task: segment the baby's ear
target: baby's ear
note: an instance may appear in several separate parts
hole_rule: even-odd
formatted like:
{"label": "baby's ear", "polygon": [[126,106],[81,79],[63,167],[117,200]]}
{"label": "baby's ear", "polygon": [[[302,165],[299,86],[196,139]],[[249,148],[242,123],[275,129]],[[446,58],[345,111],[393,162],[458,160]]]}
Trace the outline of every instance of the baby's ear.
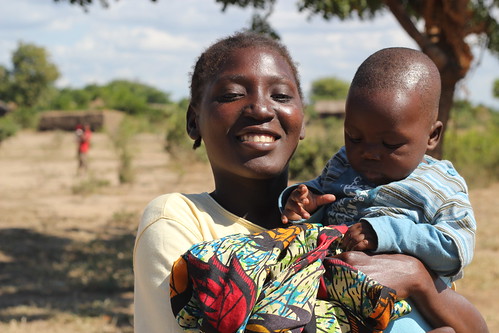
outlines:
{"label": "baby's ear", "polygon": [[431,150],[435,149],[439,142],[440,141],[443,129],[443,125],[441,121],[437,120],[432,126],[428,140],[427,149],[427,150]]}
{"label": "baby's ear", "polygon": [[200,139],[201,136],[200,133],[198,125],[197,113],[194,106],[190,103],[189,105],[186,116],[186,129],[188,134],[191,139],[196,140]]}

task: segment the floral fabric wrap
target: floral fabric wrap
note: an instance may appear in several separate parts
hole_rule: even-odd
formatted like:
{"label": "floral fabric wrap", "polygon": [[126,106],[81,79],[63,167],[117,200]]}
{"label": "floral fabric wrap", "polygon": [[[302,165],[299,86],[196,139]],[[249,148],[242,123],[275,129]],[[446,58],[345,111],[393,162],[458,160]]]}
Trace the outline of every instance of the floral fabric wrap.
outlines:
{"label": "floral fabric wrap", "polygon": [[396,292],[376,282],[358,270],[333,256],[338,253],[341,240],[347,226],[324,226],[308,224],[300,224],[249,235],[235,234],[217,240],[196,244],[176,261],[173,267],[170,283],[170,293],[172,308],[180,326],[187,332],[345,332],[382,332],[392,320],[411,311],[406,301],[396,301]]}

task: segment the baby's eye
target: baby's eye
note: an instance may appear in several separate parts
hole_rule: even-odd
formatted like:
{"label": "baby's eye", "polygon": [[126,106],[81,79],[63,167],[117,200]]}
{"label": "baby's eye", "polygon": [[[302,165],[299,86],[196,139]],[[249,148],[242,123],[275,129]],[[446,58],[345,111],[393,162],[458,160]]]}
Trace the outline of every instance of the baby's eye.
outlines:
{"label": "baby's eye", "polygon": [[403,144],[404,143],[392,144],[386,143],[384,142],[383,144],[386,148],[394,150],[395,149],[396,149],[400,148]]}
{"label": "baby's eye", "polygon": [[292,96],[290,96],[286,94],[273,94],[272,97],[275,101],[282,103],[284,103],[288,102],[292,100]]}
{"label": "baby's eye", "polygon": [[361,141],[361,139],[360,138],[356,138],[349,136],[348,135],[348,140],[353,143],[360,143]]}
{"label": "baby's eye", "polygon": [[226,103],[234,101],[243,96],[243,94],[237,93],[226,93],[216,98],[216,101],[220,103]]}

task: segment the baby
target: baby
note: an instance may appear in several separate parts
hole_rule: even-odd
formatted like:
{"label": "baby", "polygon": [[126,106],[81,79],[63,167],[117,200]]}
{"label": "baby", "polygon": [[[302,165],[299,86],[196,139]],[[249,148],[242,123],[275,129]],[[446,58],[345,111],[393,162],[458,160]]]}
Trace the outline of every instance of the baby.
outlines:
{"label": "baby", "polygon": [[463,269],[472,259],[475,239],[476,225],[465,182],[449,161],[439,161],[427,155],[425,151],[435,149],[440,139],[443,126],[437,119],[441,86],[440,75],[434,63],[422,52],[406,48],[387,48],[374,53],[363,62],[354,76],[347,99],[344,126],[345,145],[328,161],[321,175],[314,180],[287,188],[281,196],[280,204],[283,222],[310,218],[310,214],[315,213],[310,220],[328,225],[346,224],[350,227],[341,245],[344,250],[368,250],[378,253],[391,252],[409,254],[418,258],[439,275],[449,277],[448,283],[461,277]]}

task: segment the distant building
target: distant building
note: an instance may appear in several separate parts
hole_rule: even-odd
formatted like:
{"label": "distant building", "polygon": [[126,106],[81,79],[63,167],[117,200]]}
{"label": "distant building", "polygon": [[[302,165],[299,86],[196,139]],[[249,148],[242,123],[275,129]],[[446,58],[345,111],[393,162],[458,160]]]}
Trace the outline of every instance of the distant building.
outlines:
{"label": "distant building", "polygon": [[345,114],[345,100],[320,100],[314,103],[314,108],[315,112],[319,115],[320,118],[333,117],[339,118],[343,118]]}

